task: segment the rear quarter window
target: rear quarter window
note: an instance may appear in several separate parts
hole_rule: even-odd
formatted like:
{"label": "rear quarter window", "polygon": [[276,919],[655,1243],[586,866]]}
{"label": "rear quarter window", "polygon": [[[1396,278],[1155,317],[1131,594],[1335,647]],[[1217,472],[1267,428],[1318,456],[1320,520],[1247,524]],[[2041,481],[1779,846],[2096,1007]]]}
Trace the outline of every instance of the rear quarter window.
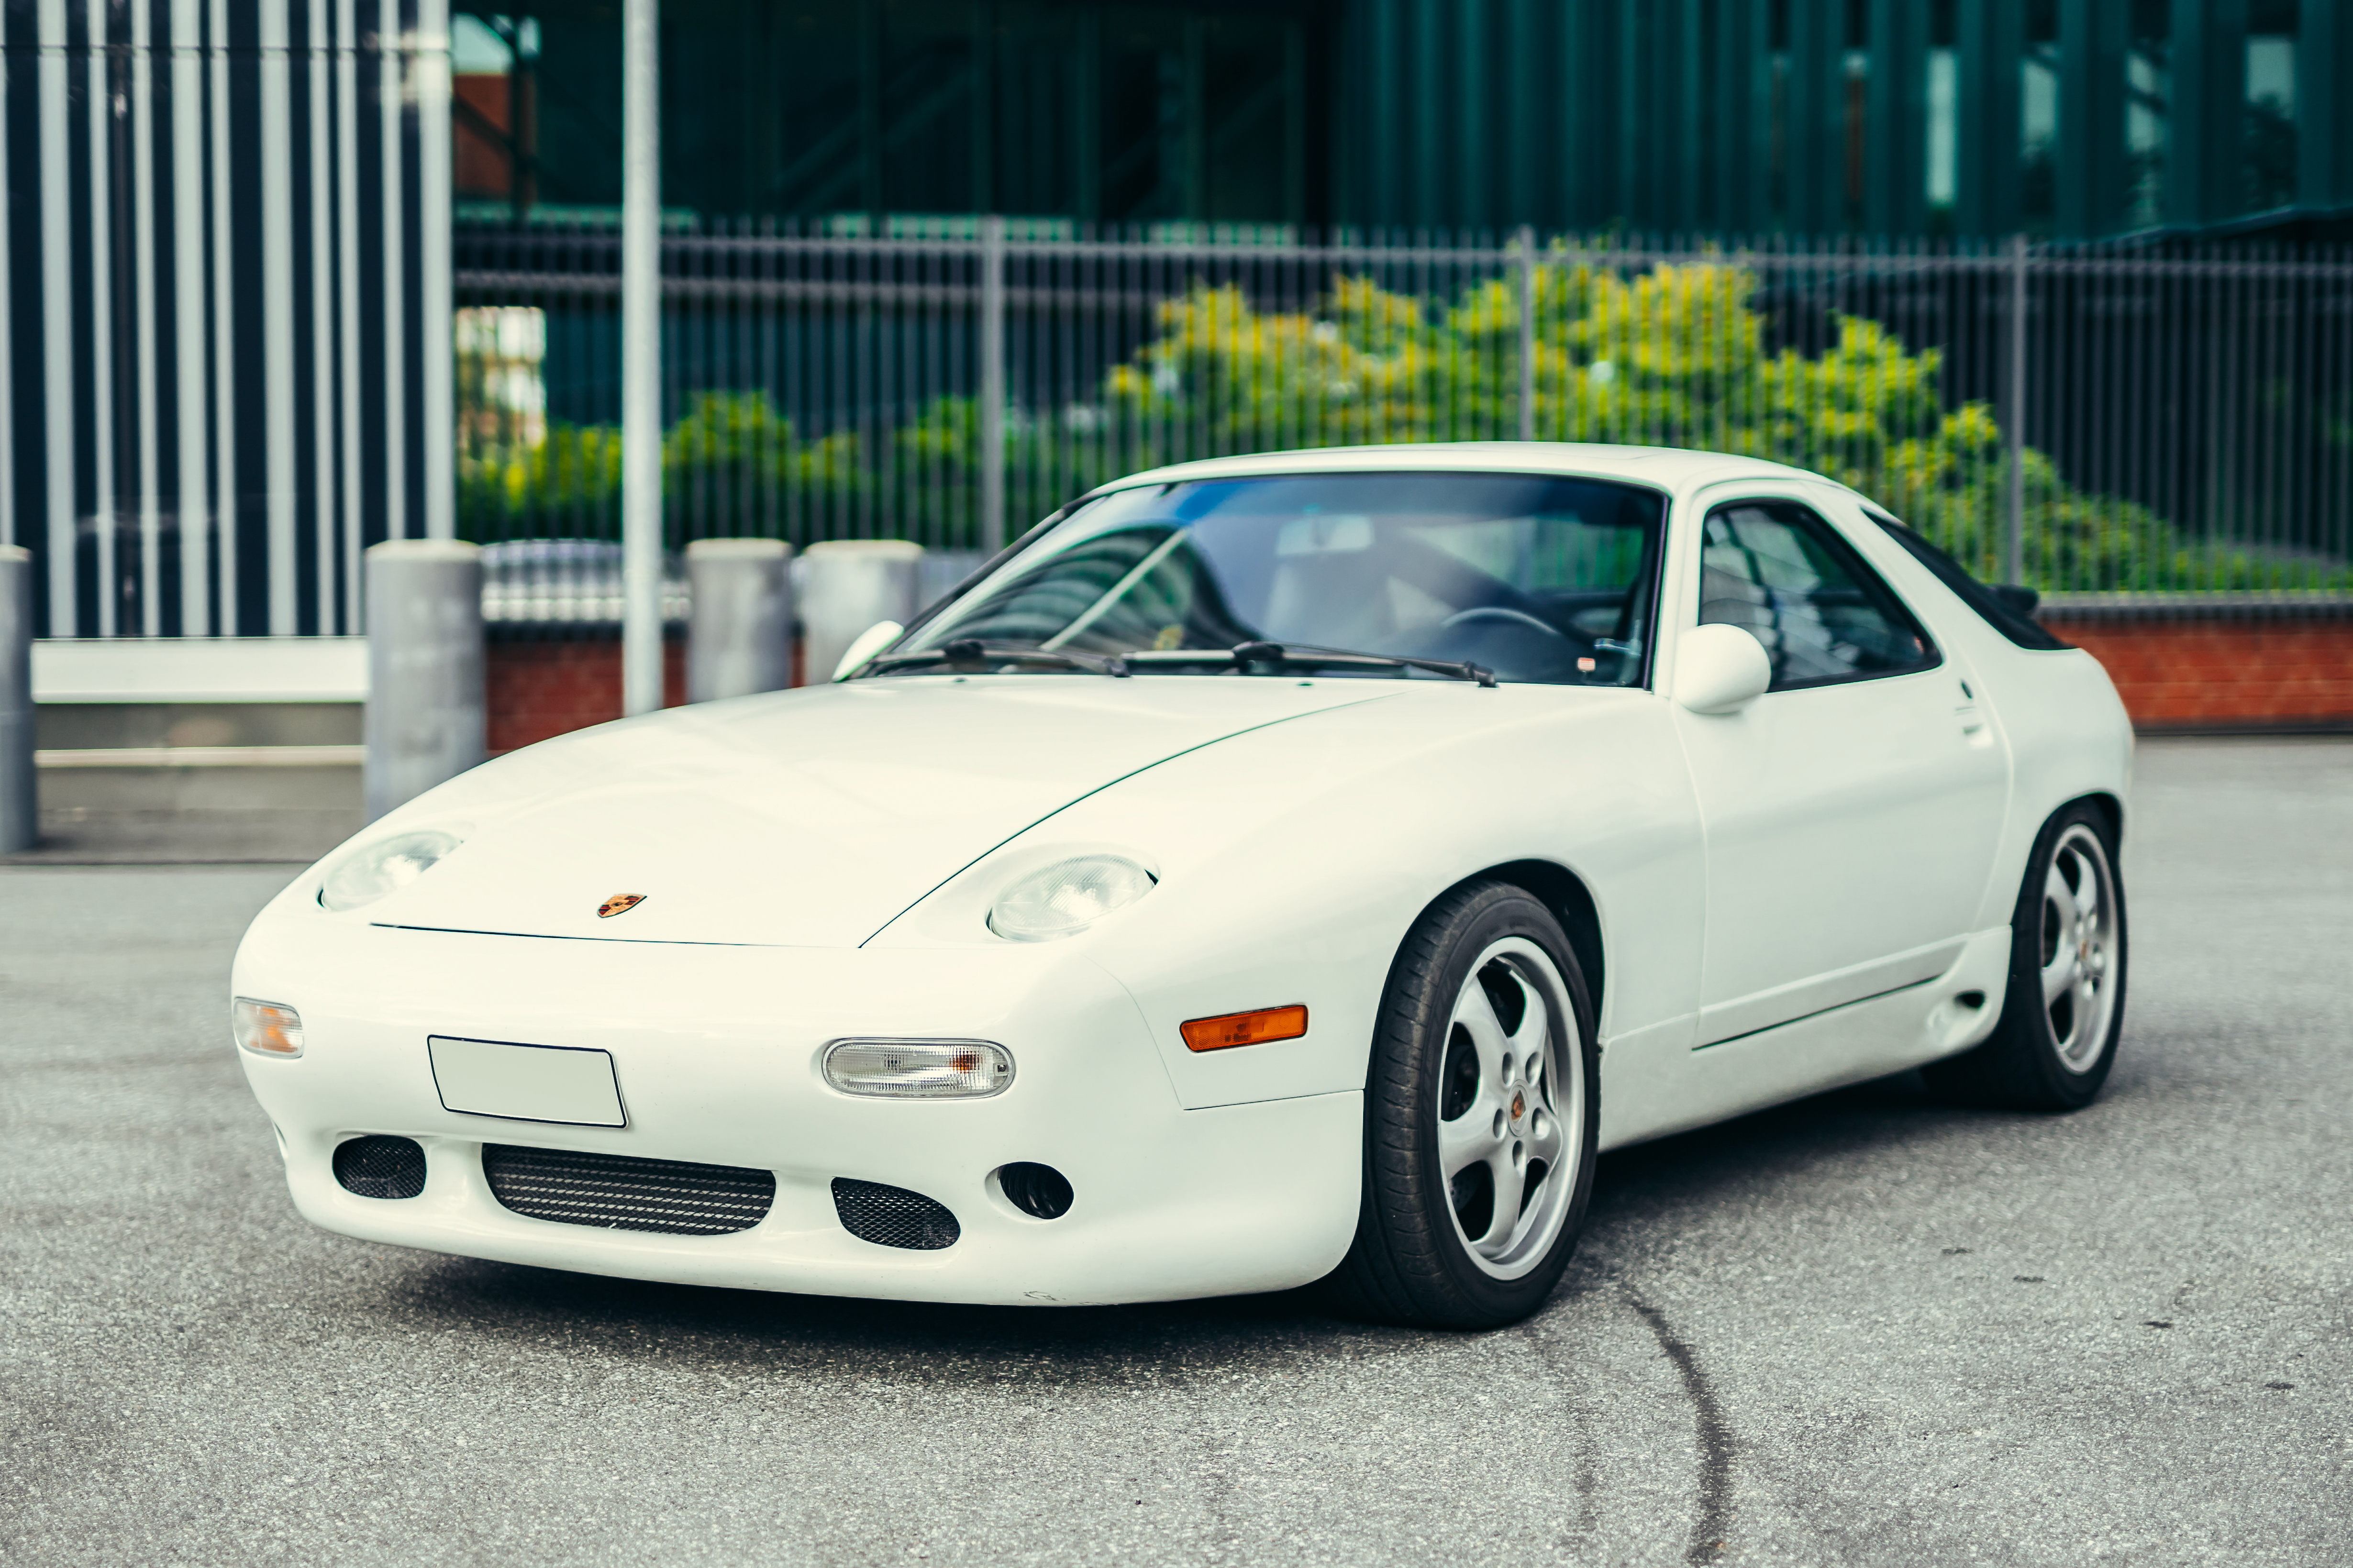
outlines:
{"label": "rear quarter window", "polygon": [[2038,650],[2063,650],[2073,647],[2054,635],[2030,615],[2023,614],[2006,604],[1985,584],[1973,577],[1959,563],[1911,528],[1883,513],[1866,507],[1862,510],[1875,522],[1968,605],[1980,618],[2017,647]]}

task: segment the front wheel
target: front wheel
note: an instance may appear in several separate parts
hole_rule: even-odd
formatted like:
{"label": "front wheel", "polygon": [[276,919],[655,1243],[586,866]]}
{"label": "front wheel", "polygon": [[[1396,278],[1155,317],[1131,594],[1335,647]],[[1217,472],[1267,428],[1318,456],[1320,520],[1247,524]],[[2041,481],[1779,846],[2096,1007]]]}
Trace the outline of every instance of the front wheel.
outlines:
{"label": "front wheel", "polygon": [[1974,1049],[1925,1069],[1931,1089],[1957,1102],[2062,1113],[2080,1109],[2094,1099],[2112,1068],[2122,1028],[2126,973],[2127,934],[2116,836],[2104,811],[2081,801],[2056,813],[2038,836],[2013,916],[2011,963],[2002,1015],[1991,1037]]}
{"label": "front wheel", "polygon": [[1345,1310],[1380,1321],[1459,1329],[1495,1328],[1521,1319],[1543,1304],[1566,1268],[1584,1220],[1594,1175],[1599,1118],[1598,1058],[1592,1008],[1581,972],[1556,918],[1519,887],[1478,880],[1452,890],[1421,917],[1395,961],[1378,1018],[1366,1085],[1363,1194],[1356,1244],[1328,1282]]}

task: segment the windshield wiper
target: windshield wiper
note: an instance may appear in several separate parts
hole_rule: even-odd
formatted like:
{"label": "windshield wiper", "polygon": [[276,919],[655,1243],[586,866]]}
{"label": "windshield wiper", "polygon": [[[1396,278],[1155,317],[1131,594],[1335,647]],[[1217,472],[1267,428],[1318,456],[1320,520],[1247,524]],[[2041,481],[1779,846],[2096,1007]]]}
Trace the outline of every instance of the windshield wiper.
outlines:
{"label": "windshield wiper", "polygon": [[1240,670],[1254,665],[1285,668],[1391,669],[1419,668],[1452,679],[1472,680],[1485,688],[1498,684],[1493,671],[1476,664],[1332,648],[1311,645],[1248,641],[1229,649],[1136,650],[1126,657],[1134,667],[1145,669],[1161,665],[1229,663]]}
{"label": "windshield wiper", "polygon": [[1027,663],[1079,670],[1117,678],[1126,678],[1131,672],[1121,658],[1087,655],[1060,650],[989,644],[976,638],[955,638],[934,649],[887,656],[873,659],[869,668],[877,674],[933,665],[975,666],[996,663]]}

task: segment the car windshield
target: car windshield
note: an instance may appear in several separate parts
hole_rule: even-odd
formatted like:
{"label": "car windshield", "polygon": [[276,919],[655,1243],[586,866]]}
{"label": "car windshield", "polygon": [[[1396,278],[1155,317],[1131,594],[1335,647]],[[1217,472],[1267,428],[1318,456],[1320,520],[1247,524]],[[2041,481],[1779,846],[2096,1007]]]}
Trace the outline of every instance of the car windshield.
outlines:
{"label": "car windshield", "polygon": [[[1650,636],[1664,499],[1652,490],[1602,480],[1516,474],[1442,472],[1292,476],[1172,483],[1122,489],[1091,500],[908,637],[893,655],[916,656],[957,643],[1129,659],[1134,673],[1230,673],[1245,666],[1176,657],[1256,642],[1310,649],[1474,663],[1510,681],[1622,686],[1641,683]],[[1047,673],[1081,670],[1077,660],[1029,660],[1018,668]],[[924,666],[902,658],[885,662],[915,674]]]}

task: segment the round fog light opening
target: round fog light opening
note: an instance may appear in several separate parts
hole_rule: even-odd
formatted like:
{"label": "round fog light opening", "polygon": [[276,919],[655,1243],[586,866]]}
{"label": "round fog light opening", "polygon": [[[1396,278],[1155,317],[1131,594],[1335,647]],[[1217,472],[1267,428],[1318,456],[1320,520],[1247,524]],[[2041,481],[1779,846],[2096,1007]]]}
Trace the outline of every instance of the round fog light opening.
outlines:
{"label": "round fog light opening", "polygon": [[1074,1203],[1074,1192],[1069,1180],[1056,1169],[1039,1163],[1022,1162],[1004,1165],[996,1173],[997,1184],[1008,1202],[1022,1212],[1040,1220],[1053,1220],[1068,1213]]}

